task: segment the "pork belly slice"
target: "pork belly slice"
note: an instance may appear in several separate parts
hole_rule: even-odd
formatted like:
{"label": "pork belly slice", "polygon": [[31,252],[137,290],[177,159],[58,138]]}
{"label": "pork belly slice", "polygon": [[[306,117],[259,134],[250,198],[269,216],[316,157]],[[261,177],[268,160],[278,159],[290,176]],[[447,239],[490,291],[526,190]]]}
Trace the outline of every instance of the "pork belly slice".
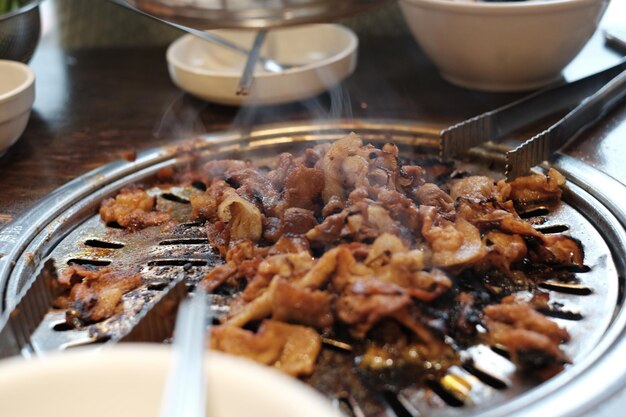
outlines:
{"label": "pork belly slice", "polygon": [[505,183],[501,182],[497,183],[491,178],[483,176],[470,176],[458,180],[452,181],[450,187],[450,196],[455,202],[458,198],[469,199],[479,201],[488,201],[488,200],[501,202],[507,200],[509,196],[509,188]]}
{"label": "pork belly slice", "polygon": [[272,318],[283,322],[301,324],[315,328],[322,332],[329,331],[332,327],[334,321],[332,309],[332,305],[335,297],[328,292],[299,288],[291,284],[284,280],[278,280],[272,298]]}
{"label": "pork belly slice", "polygon": [[522,304],[512,297],[506,297],[501,304],[488,306],[484,308],[485,321],[488,331],[487,338],[489,342],[505,346],[509,352],[514,363],[527,375],[541,379],[545,379],[561,371],[563,367],[569,360],[560,347],[561,343],[569,341],[570,337],[569,333],[548,318],[536,311],[528,304]]}
{"label": "pork belly slice", "polygon": [[[254,320],[259,320],[268,317],[272,312],[273,299],[276,287],[281,279],[280,275],[274,275],[266,291],[259,291],[259,295],[246,304],[240,304],[242,298],[237,299],[225,324],[241,327]],[[318,289],[327,283],[336,266],[337,248],[328,252],[312,265],[304,275],[294,280],[293,285],[299,288],[313,290]]]}
{"label": "pork belly slice", "polygon": [[247,200],[238,195],[232,188],[224,190],[222,199],[217,208],[217,215],[220,221],[228,225],[230,239],[233,241],[248,239],[253,241],[257,241],[261,238],[262,230],[262,221],[261,214],[258,208]]}
{"label": "pork belly slice", "polygon": [[[70,276],[68,283],[72,287],[65,301],[68,303],[67,320],[73,323],[77,321],[81,324],[86,324],[98,322],[108,318],[116,314],[121,306],[122,296],[127,293],[139,287],[142,283],[141,275],[133,271],[112,271],[105,269],[95,272],[79,266],[71,266],[63,275]],[[63,303],[58,298],[55,304]]]}
{"label": "pork belly slice", "polygon": [[422,219],[422,233],[424,237],[429,244],[433,252],[432,261],[435,266],[446,268],[450,267],[465,266],[469,266],[481,260],[487,253],[485,246],[481,238],[479,230],[473,225],[462,217],[458,217],[454,223],[439,216],[435,208],[426,206],[420,206],[420,215]]}
{"label": "pork belly slice", "polygon": [[137,230],[152,226],[160,225],[169,221],[171,217],[165,213],[153,211],[155,204],[155,197],[148,195],[144,190],[137,188],[133,189],[129,188],[125,188],[120,191],[116,197],[107,199],[102,202],[99,212],[102,220],[107,223],[111,223],[115,222],[125,228],[132,230]]}
{"label": "pork belly slice", "polygon": [[319,335],[314,329],[304,326],[288,324],[273,320],[264,320],[256,333],[237,327],[226,325],[217,326],[213,327],[211,337],[211,348],[228,353],[248,358],[264,364],[272,366],[292,376],[304,376],[309,375],[313,372],[315,363],[321,348],[321,339]]}
{"label": "pork belly slice", "polygon": [[368,331],[382,319],[392,317],[399,311],[408,307],[412,303],[410,295],[400,287],[392,283],[375,280],[361,280],[353,283],[339,298],[337,302],[337,317],[344,323],[350,325],[350,333],[357,338],[364,338]]}
{"label": "pork belly slice", "polygon": [[519,177],[509,183],[510,187],[510,199],[514,201],[518,205],[523,207],[544,204],[553,205],[560,201],[562,194],[562,189],[565,185],[565,177],[555,169],[551,168],[546,175],[534,175]]}
{"label": "pork belly slice", "polygon": [[274,275],[278,274],[285,277],[300,277],[309,270],[314,263],[306,240],[297,236],[282,236],[272,247],[259,247],[249,240],[240,241],[233,245],[226,253],[226,263],[215,267],[205,275],[200,284],[206,291],[211,292],[215,290],[225,283],[238,287],[247,283],[242,297],[247,301],[252,300],[267,288]]}
{"label": "pork belly slice", "polygon": [[289,173],[284,184],[284,202],[287,208],[299,208],[312,210],[316,208],[318,199],[320,199],[322,191],[324,187],[324,174],[319,168],[308,168],[304,166],[298,166]]}
{"label": "pork belly slice", "polygon": [[569,266],[584,267],[584,251],[581,242],[574,238],[564,235],[546,235],[543,240],[543,244],[537,254],[538,258],[537,261],[552,264],[552,263],[564,266]]}
{"label": "pork belly slice", "polygon": [[430,183],[426,183],[412,190],[412,195],[420,205],[436,207],[441,212],[447,212],[454,211],[454,201],[452,197],[435,184]]}

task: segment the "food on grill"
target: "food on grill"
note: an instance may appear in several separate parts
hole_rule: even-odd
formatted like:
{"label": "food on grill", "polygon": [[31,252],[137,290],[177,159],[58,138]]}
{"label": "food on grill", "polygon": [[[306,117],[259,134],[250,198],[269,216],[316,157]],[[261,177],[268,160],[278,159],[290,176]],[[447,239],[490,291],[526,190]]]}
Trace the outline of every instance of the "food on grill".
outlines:
{"label": "food on grill", "polygon": [[[282,153],[269,168],[240,160],[212,160],[199,169],[160,173],[159,180],[187,187],[192,220],[204,223],[209,243],[222,255],[224,263],[213,268],[198,284],[210,292],[229,297],[229,311],[212,330],[212,348],[251,358],[300,377],[314,373],[322,341],[334,340],[351,346],[357,370],[366,379],[374,374],[377,383],[393,386],[415,383],[430,375],[440,375],[450,366],[460,362],[459,350],[483,343],[503,349],[527,376],[544,379],[560,371],[569,360],[559,345],[569,340],[568,332],[540,313],[550,308],[549,296],[537,285],[547,278],[574,281],[573,270],[584,267],[582,246],[575,238],[558,234],[544,235],[520,217],[517,210],[558,204],[565,178],[552,168],[546,175],[532,175],[507,182],[461,172],[452,165],[427,158],[413,161],[401,159],[397,146],[388,143],[380,149],[362,142],[356,135],[350,135],[333,143],[314,146],[297,155]],[[57,303],[69,309],[68,318],[90,324],[118,312],[120,295],[139,286],[138,277],[128,272],[94,271],[72,265],[62,276],[68,292]],[[100,212],[103,222],[113,222],[133,233],[152,225],[166,230],[176,224],[170,213],[160,212],[152,197],[140,188],[130,188],[103,203]]]}
{"label": "food on grill", "polygon": [[102,269],[98,271],[93,271],[79,265],[73,265],[61,272],[58,279],[59,291],[65,292],[55,300],[54,306],[60,308],[67,308],[67,321],[83,324],[97,322],[108,318],[121,311],[121,306],[122,295],[142,285],[141,275],[135,271],[111,271],[107,269]]}
{"label": "food on grill", "polygon": [[485,322],[489,333],[489,337],[492,342],[505,346],[511,354],[515,362],[522,365],[525,369],[530,370],[543,378],[549,377],[560,371],[563,366],[568,360],[559,348],[559,344],[568,341],[570,337],[566,331],[524,302],[519,300],[512,296],[507,296],[500,304],[484,307]]}
{"label": "food on grill", "polygon": [[148,227],[162,224],[170,220],[170,217],[165,213],[158,212],[153,210],[155,206],[155,198],[147,194],[144,190],[137,188],[125,188],[115,198],[108,199],[103,202],[100,208],[100,215],[103,221],[107,223],[116,223],[122,227],[132,230],[142,229]]}
{"label": "food on grill", "polygon": [[321,342],[319,334],[309,327],[287,324],[283,322],[274,320],[264,320],[256,332],[249,331],[233,326],[219,326],[212,332],[211,347],[220,350],[249,358],[268,365],[272,365],[286,373],[295,376],[306,375],[313,372],[315,362],[321,348]]}

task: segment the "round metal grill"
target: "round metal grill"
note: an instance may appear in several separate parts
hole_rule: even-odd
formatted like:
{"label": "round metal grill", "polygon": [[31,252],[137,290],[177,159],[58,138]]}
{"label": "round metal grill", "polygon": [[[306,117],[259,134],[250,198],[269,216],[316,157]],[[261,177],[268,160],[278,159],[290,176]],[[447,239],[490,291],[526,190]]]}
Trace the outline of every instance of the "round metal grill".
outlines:
{"label": "round metal grill", "polygon": [[[591,270],[577,272],[578,284],[568,284],[548,280],[541,285],[561,308],[547,313],[570,332],[573,340],[564,347],[574,363],[562,373],[537,387],[519,378],[512,363],[499,351],[480,345],[463,352],[465,362],[448,370],[449,385],[437,383],[427,390],[416,387],[393,393],[374,391],[353,374],[351,359],[335,346],[325,348],[320,358],[319,370],[307,381],[336,401],[338,407],[353,416],[501,416],[547,414],[558,416],[582,415],[617,390],[626,376],[626,365],[618,359],[626,317],[623,305],[623,292],[625,272],[626,234],[621,224],[626,218],[603,192],[594,197],[593,182],[599,181],[609,188],[614,183],[590,170],[587,166],[560,155],[555,165],[566,173],[571,182],[564,196],[565,203],[555,210],[525,213],[527,218],[542,217],[536,227],[544,233],[567,233],[581,241],[585,250],[585,262]],[[144,152],[133,162],[120,161],[101,168],[73,181],[56,192],[0,233],[0,283],[3,287],[5,308],[11,306],[20,290],[34,275],[45,259],[52,256],[59,266],[70,263],[117,267],[132,264],[141,266],[144,286],[126,295],[124,301],[130,314],[122,320],[109,320],[79,331],[64,326],[64,312],[51,311],[34,336],[33,343],[38,351],[51,351],[94,342],[101,333],[117,328],[120,332],[132,326],[134,315],[147,308],[171,278],[184,273],[190,281],[197,280],[220,261],[209,245],[201,224],[181,223],[167,236],[149,228],[133,234],[104,225],[95,213],[102,199],[115,195],[122,187],[138,182],[148,182],[162,168],[180,166],[210,159],[232,158],[253,159],[258,165],[284,151],[293,152],[319,142],[336,140],[352,130],[372,144],[397,143],[403,156],[436,152],[439,128],[396,122],[377,122],[370,121],[270,126],[247,133],[234,132],[209,135],[189,143]],[[156,188],[150,190],[157,198],[157,204],[168,207],[175,217],[186,218],[190,209],[185,189],[174,187],[166,191]],[[498,175],[476,161],[487,158],[496,168],[501,159],[497,149],[474,150],[472,162],[461,162],[461,167],[476,173]],[[218,316],[227,313],[227,305],[216,296],[213,303],[214,314]],[[467,391],[461,398],[450,388],[460,380]]]}

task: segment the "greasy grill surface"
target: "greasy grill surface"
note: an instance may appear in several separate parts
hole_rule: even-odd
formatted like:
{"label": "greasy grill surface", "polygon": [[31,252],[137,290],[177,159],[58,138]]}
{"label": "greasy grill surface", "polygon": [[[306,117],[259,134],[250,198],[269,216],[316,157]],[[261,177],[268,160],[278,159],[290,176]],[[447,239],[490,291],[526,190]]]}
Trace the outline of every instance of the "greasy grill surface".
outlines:
{"label": "greasy grill surface", "polygon": [[[157,227],[129,233],[112,225],[104,225],[94,214],[77,221],[73,230],[49,251],[59,267],[69,263],[110,267],[140,266],[144,285],[124,296],[125,309],[132,313],[123,319],[113,319],[81,329],[74,329],[66,325],[62,311],[52,311],[34,336],[35,346],[41,350],[50,350],[91,343],[106,334],[124,334],[132,324],[133,319],[170,281],[185,273],[191,285],[222,260],[208,244],[203,226],[193,223],[183,223],[166,236]],[[385,392],[354,373],[353,355],[340,343],[328,341],[320,357],[317,371],[306,381],[330,396],[347,415],[388,416],[457,416],[474,415],[508,402],[533,387],[518,378],[513,364],[506,357],[506,351],[478,346],[464,353],[462,364],[451,368],[443,378],[427,381],[427,388],[409,387],[397,392]],[[575,272],[577,280],[566,285],[550,278],[541,286],[550,293],[552,307],[543,313],[551,316],[571,333],[573,339],[563,348],[575,363],[593,350],[610,324],[618,302],[619,277],[603,235],[582,213],[566,203],[553,212],[541,209],[525,214],[528,220],[545,233],[567,233],[582,241],[585,251],[585,263],[590,269]],[[207,156],[263,159],[301,145],[277,131],[271,139],[254,143],[248,148],[227,143],[221,149],[218,144]],[[190,211],[186,190],[175,188],[164,192],[155,188],[150,191],[159,195],[157,203],[183,220]],[[400,144],[419,144],[422,150],[429,147],[429,140],[419,141],[413,132],[388,135],[374,130],[361,132],[365,142],[380,144],[390,140]],[[215,316],[226,315],[228,294],[214,296],[213,308]],[[330,136],[307,134],[302,140],[325,139]],[[411,158],[413,148],[404,145],[401,153]],[[462,170],[482,170],[474,166],[463,165]],[[93,214],[97,207],[95,202],[91,209]],[[122,182],[115,189],[126,185]]]}

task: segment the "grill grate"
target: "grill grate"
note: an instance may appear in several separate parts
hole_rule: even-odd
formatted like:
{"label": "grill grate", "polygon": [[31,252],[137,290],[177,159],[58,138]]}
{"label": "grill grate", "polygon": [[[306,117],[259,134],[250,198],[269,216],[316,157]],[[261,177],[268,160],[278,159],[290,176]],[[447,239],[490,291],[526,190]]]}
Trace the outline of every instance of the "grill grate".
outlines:
{"label": "grill grate", "polygon": [[[70,263],[118,268],[140,265],[144,283],[142,287],[124,296],[124,303],[132,313],[122,320],[108,320],[85,329],[73,329],[65,324],[63,312],[51,311],[33,337],[33,344],[42,352],[93,343],[106,332],[127,333],[137,315],[177,277],[184,272],[191,287],[221,260],[209,245],[202,224],[184,222],[164,237],[158,227],[130,233],[111,225],[104,225],[94,213],[100,200],[130,183],[148,178],[160,168],[189,162],[185,159],[154,160],[112,182],[100,194],[94,193],[72,212],[72,202],[50,223],[46,238],[33,237],[29,249],[42,258],[49,255],[60,265]],[[452,367],[442,379],[427,381],[428,388],[409,387],[397,392],[372,390],[354,372],[350,346],[341,341],[325,339],[318,370],[307,382],[324,392],[349,416],[421,416],[446,417],[478,415],[496,415],[513,400],[530,396],[524,394],[534,387],[519,379],[514,366],[502,349],[477,346],[464,351],[462,365]],[[585,262],[591,268],[574,271],[577,281],[565,283],[549,279],[541,285],[551,296],[551,308],[543,311],[571,333],[573,339],[564,349],[576,364],[557,378],[566,381],[576,368],[601,342],[621,307],[619,294],[623,273],[613,261],[611,251],[616,243],[607,238],[607,229],[597,218],[603,219],[602,206],[582,207],[590,201],[579,188],[573,187],[565,199],[570,202],[551,212],[543,206],[523,214],[542,233],[566,233],[580,239],[585,249]],[[266,135],[221,137],[221,142],[208,142],[205,157],[253,158],[259,162],[282,151],[310,145],[313,141],[335,139],[345,131],[356,130],[368,142],[381,144],[388,141],[399,143],[403,154],[411,155],[413,151],[436,151],[436,131],[421,127],[384,124],[358,124],[349,126],[335,125],[328,129],[302,127],[299,134],[294,128],[272,129]],[[157,204],[178,219],[188,218],[190,190],[175,188],[164,191],[154,187],[150,192],[157,196]],[[9,305],[14,290],[28,280],[28,266],[18,258],[7,288]],[[212,294],[212,316],[220,317],[228,313],[228,294]],[[461,170],[475,171],[484,168],[462,163]],[[590,210],[598,213],[596,218],[587,214]]]}

